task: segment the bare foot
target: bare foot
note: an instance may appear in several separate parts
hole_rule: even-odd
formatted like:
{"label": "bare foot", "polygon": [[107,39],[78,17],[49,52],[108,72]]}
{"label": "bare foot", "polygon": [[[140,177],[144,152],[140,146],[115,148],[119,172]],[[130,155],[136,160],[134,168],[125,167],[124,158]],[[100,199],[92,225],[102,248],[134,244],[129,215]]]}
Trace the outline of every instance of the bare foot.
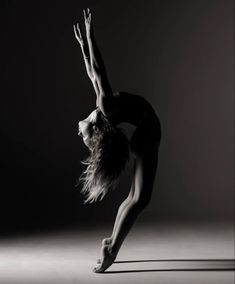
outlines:
{"label": "bare foot", "polygon": [[97,273],[101,273],[105,271],[106,269],[112,265],[116,257],[116,254],[111,254],[110,250],[110,246],[103,246],[101,250],[102,255],[102,259],[100,265],[99,265],[93,269],[93,272]]}
{"label": "bare foot", "polygon": [[[107,237],[109,238],[104,238],[102,241],[102,248],[103,246],[107,246],[111,245],[112,241],[113,238],[111,237]],[[97,259],[97,264],[100,264],[101,263],[101,259],[99,259],[101,258]]]}

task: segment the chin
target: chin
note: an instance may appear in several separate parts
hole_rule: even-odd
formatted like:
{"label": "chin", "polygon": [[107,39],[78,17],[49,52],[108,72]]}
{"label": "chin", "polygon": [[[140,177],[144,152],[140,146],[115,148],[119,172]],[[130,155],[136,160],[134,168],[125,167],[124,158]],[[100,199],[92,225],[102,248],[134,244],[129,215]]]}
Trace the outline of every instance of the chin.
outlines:
{"label": "chin", "polygon": [[88,141],[87,139],[83,139],[84,144],[91,150],[91,146]]}

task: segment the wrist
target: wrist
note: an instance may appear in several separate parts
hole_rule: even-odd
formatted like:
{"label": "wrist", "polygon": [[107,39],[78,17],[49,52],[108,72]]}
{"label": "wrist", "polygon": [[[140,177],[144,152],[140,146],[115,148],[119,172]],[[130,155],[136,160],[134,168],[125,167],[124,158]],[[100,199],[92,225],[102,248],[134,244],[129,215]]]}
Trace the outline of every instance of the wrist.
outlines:
{"label": "wrist", "polygon": [[91,39],[91,34],[90,33],[86,33],[87,40],[90,41]]}
{"label": "wrist", "polygon": [[86,33],[87,38],[90,39],[93,37],[93,34],[91,30],[87,30]]}

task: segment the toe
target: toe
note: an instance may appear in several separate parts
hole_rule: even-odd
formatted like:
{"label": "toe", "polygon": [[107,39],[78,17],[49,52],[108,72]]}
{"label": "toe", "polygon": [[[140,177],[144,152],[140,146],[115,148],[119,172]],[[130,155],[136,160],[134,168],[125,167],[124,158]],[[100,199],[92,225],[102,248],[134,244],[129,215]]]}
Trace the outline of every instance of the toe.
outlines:
{"label": "toe", "polygon": [[97,266],[99,267],[95,267],[93,270],[94,273],[102,273],[104,271],[101,266]]}

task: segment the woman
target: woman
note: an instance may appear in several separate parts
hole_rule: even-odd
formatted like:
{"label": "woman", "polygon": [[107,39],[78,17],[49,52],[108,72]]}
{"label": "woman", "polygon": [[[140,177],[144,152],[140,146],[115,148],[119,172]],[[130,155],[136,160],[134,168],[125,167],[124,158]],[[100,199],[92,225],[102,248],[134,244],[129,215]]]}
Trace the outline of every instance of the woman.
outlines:
{"label": "woman", "polygon": [[[128,197],[124,201],[120,206],[117,214],[111,237],[107,238],[102,241],[101,258],[98,262],[98,266],[94,268],[94,272],[99,273],[103,272],[113,263],[124,240],[135,221],[138,216],[148,204],[151,198],[158,160],[158,152],[161,136],[161,132],[159,120],[152,107],[144,98],[124,92],[119,92],[113,93],[112,89],[110,85],[102,58],[95,41],[91,18],[91,13],[88,8],[84,13],[86,33],[86,38],[82,34],[79,25],[74,26],[75,36],[80,45],[88,75],[92,82],[96,95],[96,109],[85,119],[79,122],[79,135],[81,135],[85,144],[90,149],[90,156],[84,163],[87,167],[80,179],[83,183],[83,187],[82,191],[86,196],[86,202],[95,202],[98,198],[102,199],[110,188],[114,187],[121,172],[124,168],[130,152],[134,158],[134,163],[132,183]],[[122,122],[126,122],[135,126],[136,128],[129,142],[123,132],[116,126]]]}

